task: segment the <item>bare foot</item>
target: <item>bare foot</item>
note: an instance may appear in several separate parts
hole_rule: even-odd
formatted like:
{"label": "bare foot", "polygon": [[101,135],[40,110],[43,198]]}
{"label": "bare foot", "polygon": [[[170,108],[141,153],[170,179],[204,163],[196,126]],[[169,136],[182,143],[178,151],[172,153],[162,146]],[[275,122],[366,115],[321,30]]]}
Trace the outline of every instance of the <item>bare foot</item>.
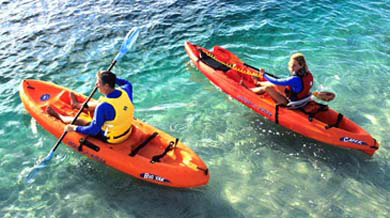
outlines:
{"label": "bare foot", "polygon": [[54,117],[62,121],[61,117],[60,116],[54,109],[49,106],[46,108],[46,111],[49,115]]}
{"label": "bare foot", "polygon": [[255,87],[250,89],[252,92],[256,92],[255,93],[260,95],[265,93],[265,91],[263,87]]}

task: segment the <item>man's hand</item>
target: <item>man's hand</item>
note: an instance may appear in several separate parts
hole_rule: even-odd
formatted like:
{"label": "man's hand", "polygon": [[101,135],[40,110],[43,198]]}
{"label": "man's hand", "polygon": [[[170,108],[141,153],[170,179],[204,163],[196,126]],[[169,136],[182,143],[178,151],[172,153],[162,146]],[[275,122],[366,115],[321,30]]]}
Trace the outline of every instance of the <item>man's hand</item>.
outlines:
{"label": "man's hand", "polygon": [[65,131],[70,132],[75,132],[76,131],[76,127],[78,126],[72,125],[68,124],[70,125],[66,125],[65,127]]}

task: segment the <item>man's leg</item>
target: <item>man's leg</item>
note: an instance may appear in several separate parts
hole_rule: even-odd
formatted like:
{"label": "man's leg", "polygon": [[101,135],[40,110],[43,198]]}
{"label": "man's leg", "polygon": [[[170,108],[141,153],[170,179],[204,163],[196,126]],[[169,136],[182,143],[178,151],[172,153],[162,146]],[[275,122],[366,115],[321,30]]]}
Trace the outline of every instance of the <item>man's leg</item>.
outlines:
{"label": "man's leg", "polygon": [[82,103],[78,102],[77,99],[76,95],[72,92],[69,93],[70,97],[70,102],[72,109],[80,109],[82,105]]}
{"label": "man's leg", "polygon": [[[49,105],[46,109],[46,112],[50,115],[60,120],[64,123],[66,124],[70,124],[73,121],[74,117],[69,116],[65,116],[58,113],[52,108]],[[82,119],[77,119],[75,123],[73,124],[76,125],[81,126],[85,126],[89,124],[90,123]]]}

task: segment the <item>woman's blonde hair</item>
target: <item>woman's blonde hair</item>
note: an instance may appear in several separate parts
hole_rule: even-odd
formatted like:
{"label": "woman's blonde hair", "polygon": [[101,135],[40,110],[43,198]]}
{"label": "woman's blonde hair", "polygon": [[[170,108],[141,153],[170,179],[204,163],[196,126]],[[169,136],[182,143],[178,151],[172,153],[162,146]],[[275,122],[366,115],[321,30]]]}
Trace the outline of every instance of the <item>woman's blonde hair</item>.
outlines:
{"label": "woman's blonde hair", "polygon": [[[298,76],[302,76],[306,75],[309,71],[304,55],[301,53],[296,53],[292,55],[291,54],[290,61],[293,60],[297,61],[300,66],[302,66],[302,72],[295,72],[298,73]],[[302,75],[299,75],[300,74]]]}

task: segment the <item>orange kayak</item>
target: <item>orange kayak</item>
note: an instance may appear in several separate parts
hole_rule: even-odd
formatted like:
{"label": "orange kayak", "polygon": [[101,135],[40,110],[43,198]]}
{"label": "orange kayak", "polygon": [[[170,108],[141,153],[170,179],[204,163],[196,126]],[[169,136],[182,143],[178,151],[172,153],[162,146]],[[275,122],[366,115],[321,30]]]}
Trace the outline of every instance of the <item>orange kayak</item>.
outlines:
{"label": "orange kayak", "polygon": [[[210,176],[206,165],[197,154],[178,140],[170,135],[139,120],[135,119],[130,137],[125,142],[118,144],[111,144],[105,143],[97,139],[73,132],[67,134],[63,141],[67,145],[76,151],[92,159],[130,175],[136,178],[149,182],[161,185],[182,188],[189,188],[202,186],[207,184]],[[70,94],[71,90],[48,82],[33,80],[25,80],[21,82],[20,93],[20,97],[26,109],[39,124],[56,137],[59,138],[63,132],[65,124],[45,112],[48,105],[61,114],[66,115],[74,115],[79,111],[71,109],[70,102]],[[80,101],[86,99],[84,95],[77,94]],[[83,112],[81,116],[93,116]]]}
{"label": "orange kayak", "polygon": [[218,87],[224,92],[262,116],[276,123],[302,135],[328,144],[345,148],[359,150],[371,156],[378,150],[379,144],[369,133],[348,118],[326,106],[318,103],[313,100],[309,100],[306,106],[299,109],[293,109],[276,105],[274,101],[266,94],[258,95],[247,88],[255,87],[255,77],[260,81],[266,81],[259,73],[257,69],[244,63],[236,56],[229,51],[218,46],[214,46],[213,50],[209,50],[193,44],[189,42],[185,42],[185,49],[192,62],[214,85]]}

